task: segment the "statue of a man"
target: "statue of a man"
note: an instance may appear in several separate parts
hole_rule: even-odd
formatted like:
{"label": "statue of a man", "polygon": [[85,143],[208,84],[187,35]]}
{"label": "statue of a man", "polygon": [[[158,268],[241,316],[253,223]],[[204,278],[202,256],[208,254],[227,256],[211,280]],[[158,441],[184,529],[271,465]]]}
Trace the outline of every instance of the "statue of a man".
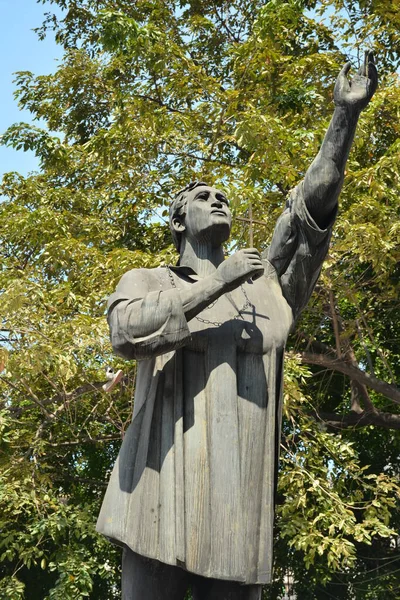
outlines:
{"label": "statue of a man", "polygon": [[108,317],[113,348],[118,355],[138,362],[133,420],[127,432],[106,493],[97,526],[99,531],[124,548],[122,582],[123,600],[182,600],[190,586],[195,600],[260,600],[262,585],[271,582],[274,506],[280,435],[283,358],[287,336],[302,309],[306,306],[327,252],[346,162],[360,112],[368,103],[378,84],[372,53],[367,53],[361,72],[348,82],[349,63],[341,70],[334,90],[335,111],[320,151],[301,182],[293,191],[277,224],[270,247],[262,257],[255,248],[241,250],[225,259],[222,245],[229,237],[231,225],[229,202],[222,192],[201,182],[192,183],[178,193],[170,208],[170,227],[180,258],[177,267],[131,270],[123,276],[109,302]]}

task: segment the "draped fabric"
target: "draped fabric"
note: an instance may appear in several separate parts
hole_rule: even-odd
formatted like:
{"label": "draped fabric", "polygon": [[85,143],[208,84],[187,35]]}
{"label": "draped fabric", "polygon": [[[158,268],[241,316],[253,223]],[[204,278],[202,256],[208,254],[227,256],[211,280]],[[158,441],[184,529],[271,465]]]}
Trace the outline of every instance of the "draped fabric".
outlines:
{"label": "draped fabric", "polygon": [[308,211],[303,196],[303,181],[290,192],[290,194],[284,211],[277,222],[271,244],[265,255],[274,267],[278,276],[284,297],[292,308],[295,320],[305,307],[313,290],[318,277],[329,246],[332,228],[337,212],[337,205],[333,211],[330,220],[330,225],[325,229],[320,229]]}
{"label": "draped fabric", "polygon": [[138,269],[126,273],[109,301],[109,323],[114,350],[124,357],[139,360],[133,419],[124,439],[105,497],[97,525],[97,529],[116,543],[127,546],[139,554],[173,565],[178,565],[202,576],[262,585],[271,581],[274,504],[279,448],[284,348],[288,333],[301,309],[305,306],[317,278],[329,244],[330,231],[319,229],[308,213],[298,187],[278,223],[268,256],[264,261],[265,273],[259,280],[243,284],[251,306],[242,312],[246,297],[241,288],[224,295],[190,322],[186,322],[179,291],[194,284],[193,271],[174,267],[172,285],[166,269]]}

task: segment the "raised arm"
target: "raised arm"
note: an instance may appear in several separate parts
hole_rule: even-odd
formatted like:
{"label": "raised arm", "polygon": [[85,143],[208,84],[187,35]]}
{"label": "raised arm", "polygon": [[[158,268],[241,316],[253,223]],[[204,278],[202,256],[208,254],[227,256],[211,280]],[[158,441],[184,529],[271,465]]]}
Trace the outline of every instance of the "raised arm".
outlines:
{"label": "raised arm", "polygon": [[318,154],[306,173],[304,181],[304,199],[307,209],[321,230],[329,223],[336,206],[338,197],[342,187],[345,167],[353,139],[357,123],[361,110],[367,106],[377,87],[377,73],[372,52],[366,51],[364,64],[350,82],[347,77],[351,66],[348,62],[339,74],[334,91],[335,110],[330,124]]}
{"label": "raised arm", "polygon": [[332,227],[336,213],[337,201],[343,182],[345,167],[360,112],[366,107],[377,86],[377,74],[371,52],[366,52],[364,65],[349,83],[347,76],[351,63],[346,64],[338,76],[334,91],[335,111],[319,152],[306,174],[304,180],[291,191],[284,210],[276,225],[270,247],[266,253],[266,257],[273,266],[279,278],[283,294],[291,307],[296,319],[306,305],[317,280],[329,246]]}

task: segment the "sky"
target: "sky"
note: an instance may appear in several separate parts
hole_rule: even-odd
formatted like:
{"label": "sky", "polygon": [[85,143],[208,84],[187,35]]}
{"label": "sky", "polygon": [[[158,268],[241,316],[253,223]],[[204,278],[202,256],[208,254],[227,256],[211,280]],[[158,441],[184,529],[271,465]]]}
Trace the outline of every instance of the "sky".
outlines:
{"label": "sky", "polygon": [[[1,91],[0,100],[0,134],[4,132],[9,126],[17,122],[33,122],[29,111],[21,111],[13,95],[15,90],[14,77],[15,71],[31,71],[35,74],[40,75],[47,74],[56,70],[62,51],[61,47],[57,46],[50,34],[44,41],[40,41],[37,35],[32,29],[41,25],[44,19],[44,13],[53,10],[48,3],[39,4],[34,0],[0,0],[0,13],[2,17],[0,27],[0,87]],[[24,175],[38,169],[38,161],[32,152],[17,151],[0,145],[0,179],[5,172],[16,171]]]}

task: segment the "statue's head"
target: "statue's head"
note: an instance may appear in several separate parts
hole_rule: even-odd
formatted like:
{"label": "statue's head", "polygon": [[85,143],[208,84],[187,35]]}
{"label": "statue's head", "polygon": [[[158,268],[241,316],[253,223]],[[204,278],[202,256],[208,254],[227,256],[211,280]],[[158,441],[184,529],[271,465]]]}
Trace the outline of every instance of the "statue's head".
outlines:
{"label": "statue's head", "polygon": [[202,181],[191,183],[177,193],[170,207],[169,216],[169,222],[174,244],[180,253],[182,246],[182,239],[186,237],[194,240],[203,241],[209,240],[213,246],[218,246],[225,242],[229,237],[231,226],[231,214],[228,201],[224,193],[217,189],[209,186]]}

